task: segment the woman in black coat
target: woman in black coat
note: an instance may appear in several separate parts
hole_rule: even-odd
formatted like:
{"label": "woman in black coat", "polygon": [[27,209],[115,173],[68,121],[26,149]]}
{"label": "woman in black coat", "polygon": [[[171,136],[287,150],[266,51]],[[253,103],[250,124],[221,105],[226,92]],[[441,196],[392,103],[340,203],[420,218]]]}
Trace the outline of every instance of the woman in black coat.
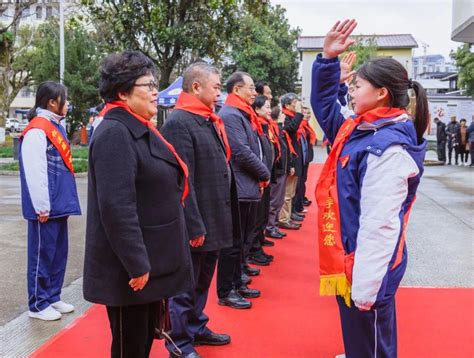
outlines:
{"label": "woman in black coat", "polygon": [[185,198],[187,189],[187,169],[171,145],[165,141],[149,121],[157,112],[156,101],[158,94],[153,63],[143,53],[127,51],[107,57],[101,68],[100,92],[106,104],[102,114],[105,118],[95,131],[90,147],[89,159],[88,204],[85,257],[84,270],[84,296],[87,301],[106,305],[112,333],[112,357],[149,357],[157,321],[163,319],[159,313],[166,306],[166,298],[188,291],[192,286],[190,254],[182,203]]}

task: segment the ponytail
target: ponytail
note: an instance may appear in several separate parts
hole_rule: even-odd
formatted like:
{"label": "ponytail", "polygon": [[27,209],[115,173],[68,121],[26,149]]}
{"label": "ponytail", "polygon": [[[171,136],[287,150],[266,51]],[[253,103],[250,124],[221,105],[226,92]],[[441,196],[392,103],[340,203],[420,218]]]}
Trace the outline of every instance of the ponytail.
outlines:
{"label": "ponytail", "polygon": [[37,107],[36,106],[32,108],[27,112],[27,113],[26,117],[28,121],[30,121],[35,117],[36,117],[37,112],[35,111],[37,111]]}
{"label": "ponytail", "polygon": [[425,89],[423,87],[419,82],[415,81],[410,81],[411,88],[414,90],[416,98],[416,105],[414,123],[416,130],[418,142],[420,144],[423,140],[423,136],[429,124],[429,115],[428,102]]}

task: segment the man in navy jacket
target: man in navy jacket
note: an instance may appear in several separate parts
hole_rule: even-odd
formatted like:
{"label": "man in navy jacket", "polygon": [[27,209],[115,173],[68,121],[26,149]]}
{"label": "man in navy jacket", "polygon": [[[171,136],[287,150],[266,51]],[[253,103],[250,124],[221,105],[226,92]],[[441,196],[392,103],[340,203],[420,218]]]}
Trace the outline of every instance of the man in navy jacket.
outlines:
{"label": "man in navy jacket", "polygon": [[243,240],[239,243],[235,242],[232,248],[222,250],[219,259],[217,285],[219,304],[239,309],[251,308],[251,302],[245,298],[255,298],[261,294],[258,290],[249,289],[241,280],[242,270],[242,254],[243,242],[247,241],[253,229],[255,222],[257,203],[261,200],[262,190],[262,182],[268,185],[270,178],[270,173],[262,160],[262,153],[257,134],[252,127],[251,123],[253,110],[251,106],[256,96],[254,83],[249,74],[242,72],[234,72],[227,81],[226,89],[229,94],[225,104],[219,112],[219,116],[224,121],[232,153],[231,162],[235,175],[240,212],[240,227]]}

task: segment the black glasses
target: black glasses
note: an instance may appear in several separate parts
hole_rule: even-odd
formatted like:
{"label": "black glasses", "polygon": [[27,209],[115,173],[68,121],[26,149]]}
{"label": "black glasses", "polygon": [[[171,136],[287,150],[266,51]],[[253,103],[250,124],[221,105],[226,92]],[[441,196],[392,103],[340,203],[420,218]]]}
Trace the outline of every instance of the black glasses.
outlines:
{"label": "black glasses", "polygon": [[134,84],[134,86],[139,87],[148,87],[148,89],[150,92],[158,89],[158,84],[154,81],[150,81],[149,83],[139,84]]}

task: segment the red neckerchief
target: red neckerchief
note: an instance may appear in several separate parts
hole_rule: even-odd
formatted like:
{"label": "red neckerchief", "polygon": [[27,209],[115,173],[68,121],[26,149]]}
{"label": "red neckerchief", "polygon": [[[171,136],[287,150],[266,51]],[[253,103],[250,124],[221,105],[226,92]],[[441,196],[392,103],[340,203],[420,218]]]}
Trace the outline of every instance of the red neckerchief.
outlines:
{"label": "red neckerchief", "polygon": [[282,111],[286,116],[292,119],[296,114],[297,113],[286,108],[283,108]]}
{"label": "red neckerchief", "polygon": [[320,265],[320,295],[338,295],[344,297],[346,304],[350,307],[350,302],[351,282],[349,277],[352,273],[346,274],[346,265],[349,261],[346,257],[341,237],[341,221],[339,206],[337,180],[337,167],[341,153],[351,134],[361,122],[373,122],[382,118],[387,118],[396,117],[407,112],[398,108],[390,108],[382,107],[367,112],[354,119],[348,118],[341,126],[334,141],[331,152],[324,165],[317,184],[316,191],[316,196],[318,207],[318,230]]}
{"label": "red neckerchief", "polygon": [[316,134],[307,121],[303,119],[299,127],[297,133],[297,137],[299,141],[304,132],[308,135],[310,136],[310,143],[313,147],[316,144],[317,140]]}
{"label": "red neckerchief", "polygon": [[280,159],[281,155],[281,147],[278,136],[279,132],[279,130],[278,126],[272,119],[268,119],[260,115],[259,114],[258,118],[261,123],[261,124],[265,124],[268,126],[269,134],[269,138],[273,145],[276,147],[277,151],[276,159],[277,161]]}
{"label": "red neckerchief", "polygon": [[121,108],[125,110],[135,118],[141,123],[147,127],[165,144],[169,151],[173,154],[182,170],[185,178],[184,183],[184,189],[181,200],[183,205],[186,198],[188,196],[189,190],[188,176],[189,176],[188,168],[184,161],[180,157],[177,153],[174,147],[168,142],[165,139],[161,134],[156,128],[151,121],[145,119],[139,115],[133,112],[127,104],[122,101],[114,101],[106,104],[100,115],[104,116],[110,110],[114,108]]}
{"label": "red neckerchief", "polygon": [[207,106],[200,100],[198,98],[183,91],[178,98],[177,103],[176,101],[175,109],[179,109],[208,118],[215,124],[221,138],[224,144],[225,148],[227,162],[229,162],[231,157],[231,151],[226,132],[224,124],[221,118],[216,114],[215,114],[211,108]]}
{"label": "red neckerchief", "polygon": [[290,152],[294,155],[298,157],[298,155],[295,150],[292,144],[292,141],[290,136],[285,129],[284,131],[283,129],[283,133],[286,139]]}
{"label": "red neckerchief", "polygon": [[225,104],[229,106],[234,107],[243,111],[249,115],[251,125],[254,131],[256,131],[259,135],[263,135],[263,130],[256,114],[252,107],[237,95],[231,92],[227,97]]}

